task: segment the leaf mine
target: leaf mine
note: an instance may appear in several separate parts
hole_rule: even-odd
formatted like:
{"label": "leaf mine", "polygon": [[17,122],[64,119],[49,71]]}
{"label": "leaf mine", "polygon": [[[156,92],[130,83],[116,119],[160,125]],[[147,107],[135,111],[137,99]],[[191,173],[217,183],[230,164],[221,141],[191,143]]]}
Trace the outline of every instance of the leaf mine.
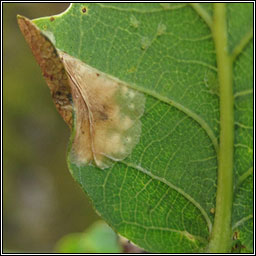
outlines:
{"label": "leaf mine", "polygon": [[71,155],[72,160],[80,165],[89,164],[93,164],[102,169],[110,167],[116,161],[122,160],[128,156],[139,140],[141,132],[141,125],[140,118],[144,111],[145,98],[144,95],[130,88],[123,82],[115,78],[101,72],[60,50],[56,49],[49,39],[29,20],[23,17],[19,17],[18,21],[20,28],[34,55],[42,70],[44,76],[49,87],[55,104],[59,112],[68,125],[72,128],[72,119],[75,133],[72,144]]}
{"label": "leaf mine", "polygon": [[[143,113],[145,100],[143,95],[134,90],[129,88],[123,83],[89,66],[77,59],[59,50],[59,54],[63,62],[70,80],[70,84],[74,101],[74,108],[76,115],[76,134],[74,140],[72,152],[78,162],[85,163],[91,163],[95,162],[100,168],[108,168],[114,161],[118,161],[123,159],[130,154],[132,149],[138,142],[141,131],[141,124],[139,119]],[[130,104],[134,104],[137,108],[131,109]]]}

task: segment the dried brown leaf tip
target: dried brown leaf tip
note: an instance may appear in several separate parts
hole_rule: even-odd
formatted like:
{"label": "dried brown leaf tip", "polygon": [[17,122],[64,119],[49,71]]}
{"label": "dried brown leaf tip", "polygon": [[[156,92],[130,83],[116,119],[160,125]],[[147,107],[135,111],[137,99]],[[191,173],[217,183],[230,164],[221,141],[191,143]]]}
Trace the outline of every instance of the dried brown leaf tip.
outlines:
{"label": "dried brown leaf tip", "polygon": [[[141,125],[140,118],[143,114],[145,101],[144,95],[133,89],[123,82],[115,78],[105,74],[87,65],[81,61],[59,50],[56,51],[52,43],[43,36],[38,29],[34,35],[35,39],[31,39],[31,35],[27,35],[34,24],[25,25],[26,28],[23,33],[30,46],[43,72],[50,89],[55,92],[54,96],[55,104],[57,95],[60,87],[63,88],[60,95],[65,95],[70,103],[66,105],[58,103],[57,109],[72,106],[75,114],[74,125],[75,132],[71,152],[71,157],[78,165],[93,164],[102,169],[110,167],[114,162],[122,160],[128,156],[139,140],[141,132]],[[48,77],[57,70],[56,74],[61,74],[61,79],[56,83],[52,83],[53,80]],[[43,52],[50,52],[48,58],[42,57]],[[44,70],[49,66],[48,62],[55,63],[50,65],[51,72]],[[72,103],[68,94],[72,93]],[[56,62],[60,68],[55,67]],[[62,80],[66,81],[63,86]]]}
{"label": "dried brown leaf tip", "polygon": [[57,51],[51,41],[28,19],[22,16],[18,16],[18,22],[20,29],[23,34],[35,57],[37,62],[41,69],[44,77],[50,89],[52,97],[57,109],[63,118],[66,123],[71,127],[72,122],[71,89],[69,85],[68,78],[64,66],[59,57]]}

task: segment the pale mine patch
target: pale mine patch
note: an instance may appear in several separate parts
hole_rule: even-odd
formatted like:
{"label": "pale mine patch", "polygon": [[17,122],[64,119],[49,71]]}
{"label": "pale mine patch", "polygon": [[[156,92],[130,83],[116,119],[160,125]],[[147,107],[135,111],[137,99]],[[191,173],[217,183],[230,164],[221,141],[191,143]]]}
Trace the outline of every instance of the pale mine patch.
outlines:
{"label": "pale mine patch", "polygon": [[134,98],[136,94],[135,93],[135,92],[130,90],[128,93],[128,94],[130,98]]}
{"label": "pale mine patch", "polygon": [[135,107],[134,104],[129,104],[129,108],[133,110],[134,110]]}
{"label": "pale mine patch", "polygon": [[131,128],[134,123],[134,121],[128,116],[127,115],[121,123],[120,126],[121,126],[123,130],[129,130],[127,129]]}
{"label": "pale mine patch", "polygon": [[128,87],[124,83],[97,70],[89,66],[77,59],[61,51],[58,51],[68,75],[72,92],[73,104],[76,115],[75,126],[76,132],[72,147],[72,156],[75,161],[81,164],[95,164],[102,169],[110,167],[116,161],[122,160],[128,156],[136,144],[138,143],[141,131],[141,123],[139,119],[142,115],[144,110],[145,98],[142,94]]}

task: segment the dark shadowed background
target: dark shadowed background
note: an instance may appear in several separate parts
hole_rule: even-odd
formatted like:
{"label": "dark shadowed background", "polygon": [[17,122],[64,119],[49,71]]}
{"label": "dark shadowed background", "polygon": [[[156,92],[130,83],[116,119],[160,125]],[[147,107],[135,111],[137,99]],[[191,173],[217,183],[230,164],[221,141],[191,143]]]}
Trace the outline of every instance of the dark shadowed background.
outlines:
{"label": "dark shadowed background", "polygon": [[3,145],[3,176],[4,180],[3,229],[3,246],[7,251],[24,252],[48,252],[52,251],[57,241],[65,234],[82,231],[98,218],[95,213],[87,197],[70,175],[66,162],[66,151],[70,133],[69,129],[57,112],[51,98],[48,87],[41,74],[40,69],[35,60],[18,27],[16,18],[17,14],[23,15],[31,19],[58,14],[64,11],[70,5],[67,3],[3,3],[3,10]]}

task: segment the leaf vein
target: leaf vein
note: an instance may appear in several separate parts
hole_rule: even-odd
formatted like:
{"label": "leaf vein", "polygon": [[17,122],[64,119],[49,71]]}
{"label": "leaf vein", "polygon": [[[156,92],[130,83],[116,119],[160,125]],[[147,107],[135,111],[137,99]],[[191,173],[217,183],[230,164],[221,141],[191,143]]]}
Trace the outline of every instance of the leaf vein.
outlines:
{"label": "leaf vein", "polygon": [[164,178],[153,174],[140,166],[135,164],[129,163],[124,160],[120,162],[122,162],[130,167],[142,172],[143,173],[147,175],[156,180],[160,181],[170,187],[175,190],[182,195],[187,199],[196,207],[197,207],[205,219],[206,222],[208,227],[209,232],[211,232],[212,226],[211,220],[210,219],[208,215],[201,205],[192,197],[183,190],[180,188],[171,183]]}
{"label": "leaf vein", "polygon": [[171,7],[165,8],[156,8],[152,10],[141,10],[134,8],[121,8],[116,6],[112,6],[106,5],[100,3],[96,3],[102,8],[112,9],[115,10],[125,12],[135,12],[145,14],[149,13],[153,13],[165,11],[174,10],[186,7],[187,5],[188,4],[184,4],[176,5]]}

